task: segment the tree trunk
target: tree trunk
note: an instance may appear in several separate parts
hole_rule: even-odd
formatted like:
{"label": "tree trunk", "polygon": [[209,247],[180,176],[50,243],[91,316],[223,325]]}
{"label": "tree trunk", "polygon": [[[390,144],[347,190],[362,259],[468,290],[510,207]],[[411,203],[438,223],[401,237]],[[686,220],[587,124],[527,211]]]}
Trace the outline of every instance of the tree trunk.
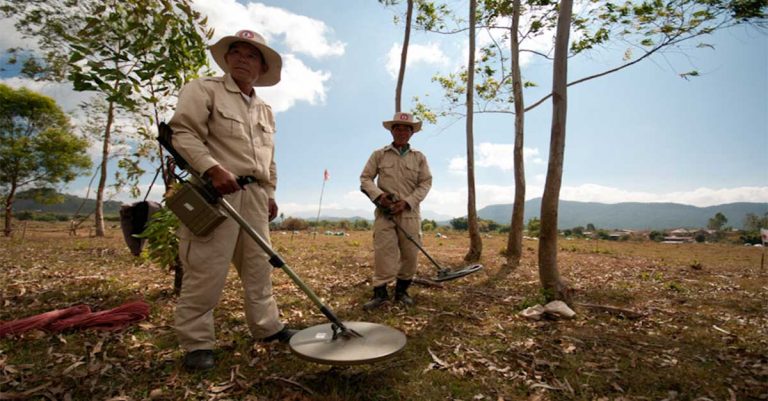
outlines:
{"label": "tree trunk", "polygon": [[515,193],[507,245],[507,260],[506,265],[507,269],[513,269],[519,266],[522,255],[522,244],[526,187],[524,165],[524,116],[525,112],[520,64],[520,52],[518,38],[519,21],[521,12],[521,0],[514,0],[512,23],[510,35],[511,68],[513,83],[513,91],[515,115],[514,155],[513,160],[515,187]]}
{"label": "tree trunk", "polygon": [[561,0],[556,35],[553,74],[553,103],[549,160],[544,192],[542,198],[540,240],[538,257],[540,280],[547,298],[569,301],[568,291],[560,277],[557,262],[557,245],[558,229],[557,225],[559,196],[561,186],[565,143],[567,104],[567,58],[572,7],[572,0]]}
{"label": "tree trunk", "polygon": [[10,186],[10,190],[7,196],[5,201],[4,226],[4,236],[9,237],[13,231],[12,222],[12,217],[13,203],[15,199],[15,193],[17,189],[16,182],[12,182]]}
{"label": "tree trunk", "polygon": [[98,237],[103,237],[105,233],[103,210],[104,195],[108,171],[107,170],[107,166],[109,158],[111,133],[111,128],[114,118],[114,102],[110,100],[108,108],[106,126],[103,140],[102,155],[102,159],[99,182],[97,192],[95,214],[95,235]]}
{"label": "tree trunk", "polygon": [[405,29],[403,45],[402,45],[400,65],[396,89],[395,108],[395,112],[400,112],[401,110],[402,89],[404,80],[404,76],[406,68],[407,55],[412,21],[413,5],[413,0],[407,0],[407,8]]}
{"label": "tree trunk", "polygon": [[474,149],[473,140],[474,88],[475,52],[476,0],[470,0],[469,21],[469,52],[466,101],[467,114],[466,123],[467,161],[468,199],[468,225],[470,240],[470,249],[463,259],[468,262],[476,262],[480,260],[482,253],[482,240],[479,234],[478,220],[476,208],[474,165]]}

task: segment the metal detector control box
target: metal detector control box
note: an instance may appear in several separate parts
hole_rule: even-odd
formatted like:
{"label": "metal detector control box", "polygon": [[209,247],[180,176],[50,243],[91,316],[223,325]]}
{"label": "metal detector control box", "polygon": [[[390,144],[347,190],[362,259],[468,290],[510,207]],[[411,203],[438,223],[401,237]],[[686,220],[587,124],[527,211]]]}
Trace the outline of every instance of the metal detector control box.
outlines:
{"label": "metal detector control box", "polygon": [[186,182],[170,196],[166,200],[166,204],[185,226],[186,226],[197,236],[205,236],[211,232],[227,218],[223,211],[221,211],[217,205],[209,203],[203,195],[195,188],[194,184]]}

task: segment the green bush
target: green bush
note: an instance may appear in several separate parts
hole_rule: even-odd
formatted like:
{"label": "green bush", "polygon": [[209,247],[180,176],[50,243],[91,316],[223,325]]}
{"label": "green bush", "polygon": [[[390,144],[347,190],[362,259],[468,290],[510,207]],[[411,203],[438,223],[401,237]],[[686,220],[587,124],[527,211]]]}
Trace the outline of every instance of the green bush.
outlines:
{"label": "green bush", "polygon": [[170,268],[176,265],[178,254],[178,247],[179,241],[176,232],[179,226],[178,218],[167,208],[162,208],[151,217],[145,230],[135,237],[147,239],[147,252],[149,259],[158,264],[164,268]]}

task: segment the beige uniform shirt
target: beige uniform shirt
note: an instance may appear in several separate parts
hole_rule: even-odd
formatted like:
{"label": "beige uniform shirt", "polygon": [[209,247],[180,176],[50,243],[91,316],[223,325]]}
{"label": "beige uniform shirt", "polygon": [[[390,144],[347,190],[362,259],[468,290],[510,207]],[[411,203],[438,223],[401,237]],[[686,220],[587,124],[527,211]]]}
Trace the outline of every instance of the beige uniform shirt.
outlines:
{"label": "beige uniform shirt", "polygon": [[220,165],[237,176],[254,176],[267,191],[270,198],[274,198],[277,181],[276,165],[274,159],[274,148],[275,122],[271,107],[254,95],[249,103],[242,97],[240,89],[228,74],[221,77],[212,77],[202,78],[191,82],[182,88],[175,113],[169,124],[173,130],[173,145],[188,162],[195,171],[201,174],[216,165]]}
{"label": "beige uniform shirt", "polygon": [[[384,193],[392,193],[399,199],[408,203],[411,209],[403,212],[403,216],[420,216],[420,203],[424,200],[432,185],[432,176],[425,156],[421,152],[411,149],[401,156],[399,151],[390,144],[373,152],[365,166],[360,177],[362,190],[368,195],[370,199],[374,200]],[[373,180],[378,177],[376,184]]]}

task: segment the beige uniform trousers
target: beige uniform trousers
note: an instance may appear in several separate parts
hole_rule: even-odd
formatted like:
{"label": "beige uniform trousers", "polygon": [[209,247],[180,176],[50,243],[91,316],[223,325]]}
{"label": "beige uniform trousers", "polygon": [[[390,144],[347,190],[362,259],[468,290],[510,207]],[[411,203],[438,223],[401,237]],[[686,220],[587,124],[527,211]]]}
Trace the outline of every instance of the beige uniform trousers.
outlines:
{"label": "beige uniform trousers", "polygon": [[[417,267],[418,248],[397,228],[390,218],[377,211],[374,223],[374,251],[375,267],[372,282],[374,287],[384,285],[396,279],[411,280],[416,273]],[[400,214],[392,217],[412,238],[421,244],[420,225],[420,220],[418,216]]]}
{"label": "beige uniform trousers", "polygon": [[[253,337],[261,338],[274,334],[283,328],[272,292],[271,274],[274,268],[268,263],[268,256],[248,234],[232,218],[228,218],[209,235],[202,237],[194,236],[183,224],[179,231],[180,242],[179,255],[184,268],[183,284],[175,313],[175,326],[180,344],[186,351],[215,348],[214,309],[220,299],[229,269],[230,261],[234,264],[242,283],[247,324]],[[247,186],[242,190],[224,197],[264,239],[269,241],[268,218],[268,194],[264,187],[254,183]]]}

